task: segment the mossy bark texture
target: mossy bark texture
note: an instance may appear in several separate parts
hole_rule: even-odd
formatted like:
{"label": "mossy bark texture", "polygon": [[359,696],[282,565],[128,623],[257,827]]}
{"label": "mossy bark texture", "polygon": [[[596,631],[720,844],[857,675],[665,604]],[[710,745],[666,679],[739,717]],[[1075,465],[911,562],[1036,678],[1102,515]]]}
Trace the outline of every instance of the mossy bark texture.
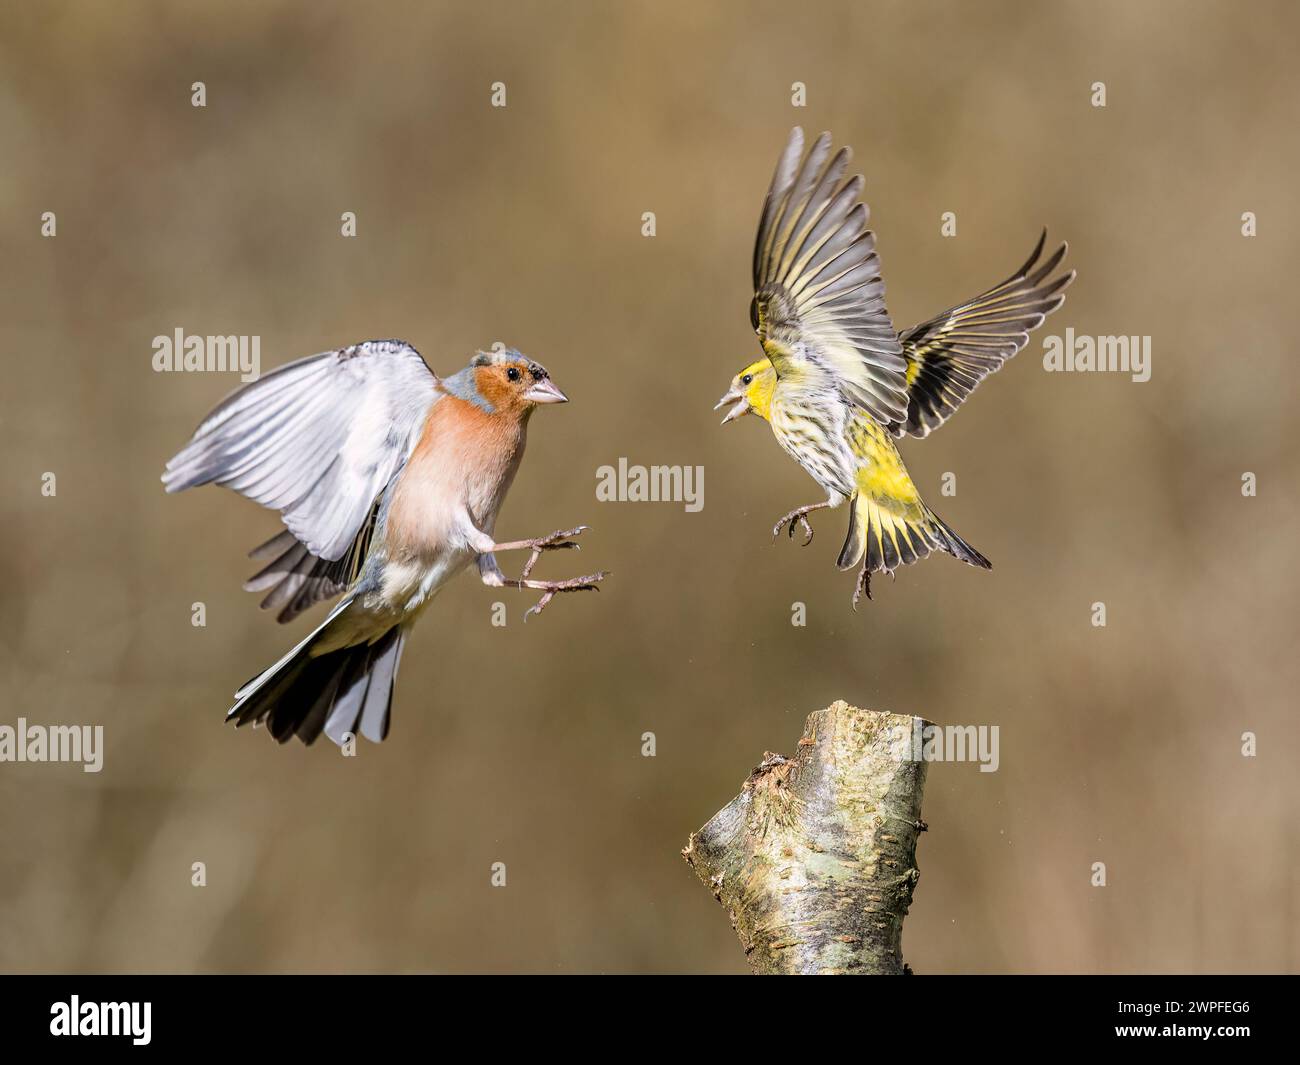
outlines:
{"label": "mossy bark texture", "polygon": [[915,858],[917,839],[926,826],[920,816],[926,763],[913,759],[915,730],[929,723],[906,715],[860,709],[841,701],[810,715],[793,757],[768,754],[745,782],[739,795],[689,838],[683,856],[725,909],[753,970],[760,974],[903,974],[902,928],[919,875]]}

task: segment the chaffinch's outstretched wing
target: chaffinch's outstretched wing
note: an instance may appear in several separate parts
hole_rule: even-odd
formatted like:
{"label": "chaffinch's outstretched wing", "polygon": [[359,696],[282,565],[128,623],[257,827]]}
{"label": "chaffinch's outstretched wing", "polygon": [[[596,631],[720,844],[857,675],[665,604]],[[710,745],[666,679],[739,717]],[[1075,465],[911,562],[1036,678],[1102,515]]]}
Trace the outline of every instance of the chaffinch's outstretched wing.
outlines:
{"label": "chaffinch's outstretched wing", "polygon": [[221,484],[281,514],[286,527],[311,555],[335,562],[349,552],[370,517],[376,499],[412,451],[432,402],[437,400],[437,379],[414,347],[397,340],[375,340],[305,358],[280,367],[231,395],[203,421],[188,444],[168,463],[162,478],[168,493],[208,483]]}
{"label": "chaffinch's outstretched wing", "polygon": [[923,437],[950,417],[984,377],[996,371],[1027,344],[1030,332],[1065,301],[1064,290],[1076,276],[1073,270],[1048,280],[1069,247],[1063,243],[1045,263],[1037,265],[1047,239],[1045,229],[1033,252],[1023,266],[1003,282],[980,295],[900,334],[906,366],[908,405],[906,418],[890,426],[891,432]]}
{"label": "chaffinch's outstretched wing", "polygon": [[802,162],[803,132],[796,126],[777,165],[758,228],[753,261],[754,296],[750,318],[768,356],[781,377],[801,369],[824,376],[846,399],[886,425],[902,420],[907,410],[903,357],[885,303],[873,233],[867,229],[868,209],[860,200],[865,181],[861,175],[842,180],[852,152],[845,146],[832,157],[830,133],[822,133]]}

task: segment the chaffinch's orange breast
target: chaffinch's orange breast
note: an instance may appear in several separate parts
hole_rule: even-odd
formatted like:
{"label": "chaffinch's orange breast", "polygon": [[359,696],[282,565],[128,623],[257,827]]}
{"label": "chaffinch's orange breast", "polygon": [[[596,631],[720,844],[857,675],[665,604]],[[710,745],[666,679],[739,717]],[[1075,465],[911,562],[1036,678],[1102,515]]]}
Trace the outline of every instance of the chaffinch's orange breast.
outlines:
{"label": "chaffinch's orange breast", "polygon": [[497,511],[521,459],[526,431],[521,419],[486,412],[473,403],[446,394],[432,405],[421,435],[395,487],[387,526],[389,549],[398,555],[433,554],[452,546],[461,512],[466,509],[477,527],[490,533]]}

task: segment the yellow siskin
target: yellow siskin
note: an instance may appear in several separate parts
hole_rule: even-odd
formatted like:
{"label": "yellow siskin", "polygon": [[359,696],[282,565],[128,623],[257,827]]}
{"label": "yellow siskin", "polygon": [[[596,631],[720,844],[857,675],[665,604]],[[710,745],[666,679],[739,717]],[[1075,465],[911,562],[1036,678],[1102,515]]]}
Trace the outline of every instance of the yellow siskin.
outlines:
{"label": "yellow siskin", "polygon": [[842,179],[851,154],[847,146],[831,156],[831,135],[823,133],[801,164],[803,133],[796,126],[779,162],[763,208],[754,252],[754,295],[750,317],[766,355],[737,374],[717,407],[731,405],[723,424],[751,412],[769,422],[778,442],[827,492],[827,501],[795,508],[776,523],[774,537],[798,524],[812,542],[808,512],[852,502],[848,532],[837,563],[842,570],[862,565],[852,603],[870,594],[871,572],[889,572],[940,550],[986,570],[992,565],[923,504],[892,439],[905,433],[922,438],[949,418],[980,382],[1026,345],[1029,333],[1062,304],[1073,270],[1048,280],[1067,250],[1064,244],[1041,265],[1045,231],[1027,262],[1001,284],[902,333],[895,332],[887,310],[873,233],[866,228],[868,209],[860,200],[864,178]]}

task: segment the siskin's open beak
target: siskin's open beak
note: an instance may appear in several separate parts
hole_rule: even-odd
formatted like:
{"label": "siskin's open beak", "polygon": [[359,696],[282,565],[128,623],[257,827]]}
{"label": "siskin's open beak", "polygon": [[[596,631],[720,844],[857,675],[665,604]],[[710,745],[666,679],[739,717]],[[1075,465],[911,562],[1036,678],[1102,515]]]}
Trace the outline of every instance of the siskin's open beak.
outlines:
{"label": "siskin's open beak", "polygon": [[536,404],[548,404],[568,402],[568,397],[547,377],[534,383],[524,394],[524,398]]}
{"label": "siskin's open beak", "polygon": [[721,424],[725,424],[747,413],[750,409],[750,403],[743,393],[738,388],[731,388],[714,407],[715,411],[728,404],[735,404],[724,417]]}

